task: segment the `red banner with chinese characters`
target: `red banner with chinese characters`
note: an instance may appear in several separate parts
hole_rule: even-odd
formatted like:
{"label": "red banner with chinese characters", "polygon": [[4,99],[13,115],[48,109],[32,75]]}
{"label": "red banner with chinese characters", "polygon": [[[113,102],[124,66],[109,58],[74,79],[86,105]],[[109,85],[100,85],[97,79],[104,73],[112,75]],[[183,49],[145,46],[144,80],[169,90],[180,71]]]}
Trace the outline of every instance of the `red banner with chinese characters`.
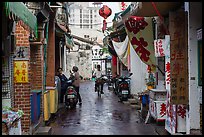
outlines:
{"label": "red banner with chinese characters", "polygon": [[154,42],[152,24],[152,18],[150,17],[144,17],[130,16],[125,22],[126,31],[129,38],[131,44],[135,50],[137,54],[143,62],[151,67],[151,71],[154,72],[156,71],[156,60],[154,46]]}
{"label": "red banner with chinese characters", "polygon": [[28,83],[28,61],[16,61],[18,60],[14,61],[14,83]]}

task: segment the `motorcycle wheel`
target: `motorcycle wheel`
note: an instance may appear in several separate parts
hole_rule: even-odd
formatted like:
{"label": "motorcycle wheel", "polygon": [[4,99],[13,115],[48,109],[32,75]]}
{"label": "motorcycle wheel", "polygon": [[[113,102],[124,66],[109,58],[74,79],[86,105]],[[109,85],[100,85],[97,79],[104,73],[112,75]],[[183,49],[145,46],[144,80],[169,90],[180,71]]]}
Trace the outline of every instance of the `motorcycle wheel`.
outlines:
{"label": "motorcycle wheel", "polygon": [[101,97],[101,84],[99,84],[98,89],[98,97]]}
{"label": "motorcycle wheel", "polygon": [[76,104],[70,104],[70,109],[72,109],[76,108]]}

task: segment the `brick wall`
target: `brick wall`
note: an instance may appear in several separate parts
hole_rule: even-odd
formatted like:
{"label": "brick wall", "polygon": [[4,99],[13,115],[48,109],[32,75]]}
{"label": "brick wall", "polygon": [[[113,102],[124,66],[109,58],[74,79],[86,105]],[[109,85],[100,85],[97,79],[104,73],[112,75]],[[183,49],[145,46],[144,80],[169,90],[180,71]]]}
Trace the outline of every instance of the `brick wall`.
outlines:
{"label": "brick wall", "polygon": [[[43,53],[42,49],[43,51],[42,45],[31,45],[30,49],[31,51],[31,56],[30,60],[31,66],[31,89],[34,90],[32,89],[37,89],[42,91],[41,93],[43,93],[42,83],[43,83],[43,68],[44,70],[43,66],[44,64]],[[40,109],[41,113],[42,114],[43,103],[42,100],[43,95],[41,94],[41,107],[40,105],[41,111]],[[42,118],[42,115],[41,116]]]}
{"label": "brick wall", "polygon": [[[30,96],[31,85],[30,78],[30,61],[28,61],[28,83],[14,83],[14,108],[20,109],[23,110],[24,114],[21,120],[22,132],[26,132],[25,133],[30,131],[31,117],[30,111],[31,113]],[[27,26],[21,21],[19,21],[16,25],[16,29],[15,33],[16,39],[16,46],[24,46],[28,47],[28,50],[30,50],[29,37],[30,32]],[[28,58],[30,58],[30,55],[28,55]],[[29,51],[28,53],[30,53]]]}
{"label": "brick wall", "polygon": [[43,68],[42,64],[43,66],[42,61],[42,54],[41,52],[42,48],[41,46],[43,45],[31,45],[30,49],[31,51],[31,57],[30,61],[31,65],[31,80],[32,86],[31,84],[31,89],[42,89],[42,73],[43,69],[42,66]]}

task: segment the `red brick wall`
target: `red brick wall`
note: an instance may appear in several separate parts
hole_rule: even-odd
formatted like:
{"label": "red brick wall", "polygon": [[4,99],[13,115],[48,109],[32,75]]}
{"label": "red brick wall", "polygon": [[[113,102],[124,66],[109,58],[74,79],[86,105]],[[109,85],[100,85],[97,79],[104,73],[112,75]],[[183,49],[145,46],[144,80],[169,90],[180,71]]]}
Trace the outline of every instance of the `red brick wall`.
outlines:
{"label": "red brick wall", "polygon": [[[30,50],[32,51],[30,52],[31,56],[30,62],[31,64],[31,87],[32,91],[34,89],[41,90],[41,91],[43,90],[42,86],[43,80],[43,68],[44,70],[43,66],[44,64],[43,53],[42,49],[43,49],[42,45],[31,45]],[[40,106],[41,110],[40,109],[42,115],[42,110],[43,105],[42,98],[43,97],[41,93],[41,107]],[[42,93],[44,92],[42,92],[40,92]]]}
{"label": "red brick wall", "polygon": [[[22,132],[28,132],[30,131],[31,117],[31,113],[30,96],[31,85],[30,78],[31,80],[30,73],[30,61],[28,61],[28,83],[14,83],[14,108],[17,108],[23,110],[24,114],[21,120]],[[30,33],[28,27],[21,21],[19,21],[16,25],[16,29],[15,33],[16,37],[16,46],[26,46],[30,51],[29,36]],[[28,55],[29,57],[27,58],[30,58],[30,55]]]}
{"label": "red brick wall", "polygon": [[31,64],[31,80],[32,86],[31,84],[31,89],[42,89],[42,73],[43,69],[42,66],[43,68],[42,64],[43,66],[42,61],[42,55],[41,50],[42,46],[41,48],[42,45],[31,45],[30,50],[32,51],[30,52],[31,56],[30,62]]}

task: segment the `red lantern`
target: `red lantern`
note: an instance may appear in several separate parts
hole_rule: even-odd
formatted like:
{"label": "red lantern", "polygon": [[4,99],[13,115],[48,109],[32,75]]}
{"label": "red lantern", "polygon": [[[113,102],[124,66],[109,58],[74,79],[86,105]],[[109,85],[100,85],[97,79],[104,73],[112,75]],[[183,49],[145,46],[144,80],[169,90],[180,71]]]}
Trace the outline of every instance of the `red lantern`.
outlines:
{"label": "red lantern", "polygon": [[103,23],[102,31],[104,32],[106,30],[107,24],[106,20],[104,19],[106,19],[112,14],[112,10],[106,5],[102,5],[104,6],[99,10],[99,15],[103,17],[104,18]]}
{"label": "red lantern", "polygon": [[106,5],[102,5],[104,6],[99,10],[99,15],[103,17],[105,19],[106,19],[112,14],[112,10]]}

